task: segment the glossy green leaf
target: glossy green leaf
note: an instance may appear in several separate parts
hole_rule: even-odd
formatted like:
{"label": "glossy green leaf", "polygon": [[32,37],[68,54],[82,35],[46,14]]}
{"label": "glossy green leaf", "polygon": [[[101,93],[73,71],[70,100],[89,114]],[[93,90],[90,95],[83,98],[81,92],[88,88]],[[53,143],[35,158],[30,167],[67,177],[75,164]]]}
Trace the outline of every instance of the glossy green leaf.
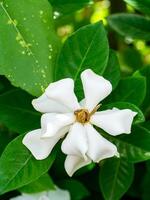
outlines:
{"label": "glossy green leaf", "polygon": [[135,70],[139,69],[143,67],[143,59],[141,54],[139,50],[138,52],[138,50],[134,48],[128,47],[129,48],[125,48],[123,51],[122,53],[121,51],[121,57],[124,63],[128,66],[133,70]]}
{"label": "glossy green leaf", "polygon": [[85,186],[79,181],[72,179],[68,180],[70,179],[66,179],[64,180],[60,180],[62,181],[58,182],[59,187],[61,187],[61,188],[69,191],[71,195],[71,200],[82,200],[86,197],[89,196],[89,192]]}
{"label": "glossy green leaf", "polygon": [[146,80],[144,76],[137,76],[139,77],[133,76],[135,77],[128,77],[121,80],[120,81],[116,89],[115,90],[108,98],[110,102],[121,101],[125,102],[129,102],[138,106],[141,105],[145,97],[146,93]]}
{"label": "glossy green leaf", "polygon": [[143,179],[141,192],[142,200],[149,200],[150,198],[150,172],[148,172],[144,175]]}
{"label": "glossy green leaf", "polygon": [[58,1],[54,0],[49,0],[55,11],[56,11],[60,14],[67,14],[73,12],[82,8],[86,6],[87,5],[92,4],[93,0],[56,0]]}
{"label": "glossy green leaf", "polygon": [[0,94],[4,89],[4,85],[1,80],[0,85]]}
{"label": "glossy green leaf", "polygon": [[0,74],[4,75],[10,80],[12,84],[25,90],[34,95],[39,96],[47,85],[53,80],[53,67],[58,46],[58,42],[55,34],[53,24],[52,9],[50,5],[47,0],[15,0],[15,4],[13,0],[0,0],[0,30],[2,30],[0,36]]}
{"label": "glossy green leaf", "polygon": [[108,61],[107,66],[103,74],[104,77],[110,81],[113,87],[114,90],[118,84],[118,83],[120,79],[120,67],[117,56],[115,52],[116,51],[110,50],[109,54],[109,58]]}
{"label": "glossy green leaf", "polygon": [[6,92],[0,95],[0,122],[4,124],[10,129],[19,133],[23,133],[28,131],[34,129],[38,128],[40,124],[40,114],[34,110],[31,104],[32,99],[33,97],[29,95],[25,92],[21,90],[17,89]]}
{"label": "glossy green leaf", "polygon": [[149,130],[150,130],[150,120],[148,120],[142,124],[143,126]]}
{"label": "glossy green leaf", "polygon": [[96,73],[101,74],[103,73],[106,67],[108,59],[109,53],[108,43],[105,30],[101,22],[85,26],[81,28],[70,36],[66,41],[63,46],[58,59],[56,71],[55,75],[57,80],[68,77],[72,78],[75,82],[75,83],[77,94],[81,88],[81,84],[80,77],[81,72],[88,68],[89,68],[95,71]]}
{"label": "glossy green leaf", "polygon": [[1,140],[0,149],[0,155],[1,155],[5,148],[8,144],[12,140],[15,138],[15,134],[10,131],[5,127],[1,126],[0,129],[0,142]]}
{"label": "glossy green leaf", "polygon": [[127,159],[132,162],[139,162],[150,159],[150,131],[142,126],[143,125],[134,126],[132,129],[131,134],[127,135],[126,134],[115,137],[108,138],[113,142],[115,143],[117,147],[121,157],[123,157]]}
{"label": "glossy green leaf", "polygon": [[148,0],[123,0],[126,2],[130,5],[134,7],[134,8],[139,10],[146,14],[150,14],[150,1]]}
{"label": "glossy green leaf", "polygon": [[149,159],[146,163],[146,167],[149,173],[150,173],[150,161]]}
{"label": "glossy green leaf", "polygon": [[142,200],[149,200],[150,198],[150,188],[149,190],[150,182],[150,161],[147,161],[146,163],[146,167],[147,167],[144,174],[142,178],[141,191],[141,196]]}
{"label": "glossy green leaf", "polygon": [[147,66],[143,68],[136,72],[135,72],[134,76],[138,76],[137,77],[142,75],[143,76],[146,78],[146,86],[147,90],[146,91],[146,95],[142,105],[142,108],[145,114],[148,115],[150,112],[150,66]]}
{"label": "glossy green leaf", "polygon": [[99,179],[101,190],[103,194],[105,200],[120,200],[121,198],[128,189],[130,186],[132,182],[134,173],[134,168],[133,164],[129,163],[126,159],[122,159],[112,158],[107,160],[105,160],[100,169],[100,174]]}
{"label": "glossy green leaf", "polygon": [[123,13],[119,14],[114,14],[109,16],[108,18],[108,22],[112,29],[113,29],[121,35],[127,37],[129,37],[135,39],[140,39],[148,41],[150,40],[150,20],[142,16],[134,14],[128,14]]}
{"label": "glossy green leaf", "polygon": [[126,102],[115,102],[113,103],[108,104],[106,105],[102,105],[101,108],[103,110],[111,109],[115,107],[119,109],[129,109],[135,112],[137,112],[137,114],[134,119],[133,123],[136,124],[141,123],[145,121],[145,118],[142,112],[138,107],[133,104]]}
{"label": "glossy green leaf", "polygon": [[22,143],[22,140],[24,136],[21,135],[14,140],[10,143],[8,145],[0,158],[0,194],[6,193],[6,192],[17,189],[34,181],[37,179],[42,175],[46,173],[51,166],[53,162],[55,157],[55,153],[52,153],[47,159],[40,161],[35,159],[28,150]]}
{"label": "glossy green leaf", "polygon": [[33,194],[34,193],[38,193],[44,191],[51,190],[55,190],[55,186],[51,178],[48,174],[45,174],[43,175],[37,180],[21,188],[19,188],[19,191],[22,193],[29,193]]}

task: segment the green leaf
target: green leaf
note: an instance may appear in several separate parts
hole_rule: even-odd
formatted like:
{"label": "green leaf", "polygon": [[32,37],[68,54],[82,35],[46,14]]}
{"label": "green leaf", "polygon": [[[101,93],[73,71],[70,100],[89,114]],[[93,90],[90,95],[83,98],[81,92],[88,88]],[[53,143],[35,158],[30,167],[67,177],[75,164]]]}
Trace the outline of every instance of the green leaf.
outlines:
{"label": "green leaf", "polygon": [[81,89],[81,85],[80,76],[81,72],[88,68],[92,69],[93,70],[98,74],[102,74],[104,71],[106,67],[108,59],[109,53],[108,43],[105,30],[101,22],[85,26],[81,28],[70,36],[66,41],[63,46],[58,59],[56,71],[55,75],[57,80],[68,77],[72,78],[75,82],[76,87],[76,91],[79,91]]}
{"label": "green leaf", "polygon": [[12,90],[0,95],[0,122],[4,124],[10,129],[14,131],[19,133],[23,133],[33,129],[35,129],[39,127],[40,119],[40,114],[34,110],[31,104],[32,98],[34,98],[22,90],[14,89],[16,90]]}
{"label": "green leaf", "polygon": [[44,191],[51,190],[55,190],[55,186],[51,178],[48,174],[45,174],[43,175],[37,180],[21,188],[19,188],[19,191],[22,193],[29,193],[33,194],[34,193],[38,193]]}
{"label": "green leaf", "polygon": [[142,192],[141,190],[142,195],[140,196],[142,196],[142,200],[149,200],[150,198],[150,186],[149,188],[150,184],[150,172],[147,172],[144,176],[142,184]]}
{"label": "green leaf", "polygon": [[49,0],[55,11],[56,11],[60,14],[68,14],[75,11],[80,9],[86,6],[87,5],[92,4],[93,1],[91,0],[56,0],[58,1],[54,0]]}
{"label": "green leaf", "polygon": [[126,159],[122,159],[112,158],[105,161],[104,162],[102,166],[101,166],[99,179],[100,183],[100,187],[105,200],[117,200],[121,199],[121,198],[128,189],[130,186],[132,182],[134,173],[134,168],[133,164],[129,163]]}
{"label": "green leaf", "polygon": [[146,86],[147,90],[146,91],[146,95],[142,105],[142,110],[144,111],[145,115],[148,115],[150,112],[150,88],[149,90],[150,86],[150,66],[147,66],[145,67],[140,70],[136,72],[135,72],[134,76],[145,76],[146,80]]}
{"label": "green leaf", "polygon": [[5,87],[3,82],[1,80],[0,85],[0,94],[4,89]]}
{"label": "green leaf", "polygon": [[149,159],[146,163],[146,167],[149,173],[150,173],[150,161]]}
{"label": "green leaf", "polygon": [[137,126],[137,125],[132,128],[132,131],[130,135],[122,135],[115,137],[108,137],[109,139],[110,140],[115,143],[117,147],[121,157],[125,158],[132,162],[139,162],[150,159],[150,131],[142,126],[143,125]]}
{"label": "green leaf", "polygon": [[21,135],[14,140],[10,143],[8,145],[4,151],[0,159],[0,194],[6,193],[6,192],[17,189],[34,181],[47,172],[51,166],[53,162],[55,157],[55,153],[53,153],[46,159],[42,161],[39,161],[34,158],[28,150],[22,143],[23,135]]}
{"label": "green leaf", "polygon": [[126,102],[115,102],[113,103],[108,104],[106,105],[102,105],[101,108],[103,110],[111,109],[115,107],[119,109],[129,109],[135,112],[137,112],[137,114],[134,119],[133,123],[136,124],[141,123],[145,121],[145,118],[142,112],[138,107],[133,104]]}
{"label": "green leaf", "polygon": [[146,120],[148,121],[145,121],[142,125],[147,129],[150,131],[150,120]]}
{"label": "green leaf", "polygon": [[124,49],[122,53],[121,51],[121,57],[123,61],[127,66],[131,67],[132,70],[136,70],[142,67],[143,65],[142,55],[141,55],[140,51],[136,50],[138,49],[133,48],[132,49],[130,45],[129,47]]}
{"label": "green leaf", "polygon": [[137,76],[132,77],[128,77],[121,80],[120,81],[117,87],[113,93],[109,96],[107,100],[109,100],[111,102],[118,101],[129,102],[138,106],[141,105],[145,97],[146,93],[146,80],[144,76]]}
{"label": "green leaf", "polygon": [[117,56],[116,55],[115,51],[111,50],[110,49],[109,57],[108,61],[107,66],[103,74],[104,77],[110,81],[113,87],[114,90],[118,84],[118,83],[120,79],[120,67]]}
{"label": "green leaf", "polygon": [[42,92],[53,79],[53,67],[56,56],[55,57],[58,47],[58,42],[54,31],[53,22],[52,9],[50,5],[47,0],[25,0],[15,0],[15,3],[10,0],[0,0],[0,28],[2,31],[0,37],[0,52],[4,52],[0,54],[0,74],[4,75],[10,80],[12,84],[25,90],[34,95],[39,96]]}
{"label": "green leaf", "polygon": [[15,138],[15,134],[11,132],[9,132],[9,130],[5,127],[1,126],[0,129],[0,142],[1,140],[0,149],[0,157],[5,148],[11,140]]}
{"label": "green leaf", "polygon": [[71,195],[71,200],[82,200],[86,197],[89,196],[89,192],[84,185],[80,182],[76,180],[72,179],[68,180],[70,179],[64,179],[66,180],[62,180],[58,182],[59,187],[63,188],[61,189],[69,190],[69,191]]}
{"label": "green leaf", "polygon": [[129,37],[135,39],[140,39],[148,41],[150,40],[150,20],[142,16],[134,14],[128,14],[122,13],[120,14],[114,14],[108,17],[108,22],[112,29],[113,29],[121,35],[124,36]]}
{"label": "green leaf", "polygon": [[136,9],[141,11],[146,14],[150,14],[150,1],[148,0],[123,0],[132,6]]}

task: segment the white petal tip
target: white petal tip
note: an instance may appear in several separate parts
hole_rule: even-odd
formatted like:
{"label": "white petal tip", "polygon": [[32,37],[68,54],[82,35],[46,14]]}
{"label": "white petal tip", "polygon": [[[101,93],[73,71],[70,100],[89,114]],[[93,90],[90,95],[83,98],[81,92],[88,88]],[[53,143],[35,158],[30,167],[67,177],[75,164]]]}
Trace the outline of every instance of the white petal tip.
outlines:
{"label": "white petal tip", "polygon": [[74,170],[67,170],[65,165],[64,164],[65,170],[66,172],[69,177],[71,178],[76,171]]}
{"label": "white petal tip", "polygon": [[77,170],[73,169],[75,170],[69,171],[66,170],[66,172],[70,178],[75,174]]}
{"label": "white petal tip", "polygon": [[120,158],[120,153],[118,152],[116,152],[115,157]]}
{"label": "white petal tip", "polygon": [[28,144],[24,138],[22,141],[22,142],[25,147],[32,153],[33,157],[37,160],[42,160],[46,158],[48,157],[41,157],[34,154],[33,153],[30,149],[28,145]]}
{"label": "white petal tip", "polygon": [[72,177],[74,173],[67,173],[70,178]]}
{"label": "white petal tip", "polygon": [[27,145],[25,141],[22,141],[23,145],[25,145],[25,146],[31,153],[36,160],[42,160],[48,158],[46,157],[41,157],[34,154],[33,153],[30,149],[29,150],[28,143]]}
{"label": "white petal tip", "polygon": [[134,117],[139,113],[135,112],[132,111]]}
{"label": "white petal tip", "polygon": [[[47,158],[49,154],[50,153],[49,148],[45,142],[46,141],[42,142],[41,138],[40,140],[41,130],[39,129],[32,131],[26,134],[23,139],[22,142],[24,146],[28,149],[36,160],[42,160]],[[44,150],[43,152],[43,147],[44,148],[47,148],[45,149]]]}
{"label": "white petal tip", "polygon": [[33,99],[31,102],[32,106],[38,111],[39,111],[38,107],[37,103],[38,105],[38,100],[37,99]]}
{"label": "white petal tip", "polygon": [[34,107],[36,100],[37,99],[33,99],[31,102],[31,103],[33,106]]}
{"label": "white petal tip", "polygon": [[90,68],[85,70],[81,73],[81,78],[84,74],[89,73],[93,73],[93,72]]}

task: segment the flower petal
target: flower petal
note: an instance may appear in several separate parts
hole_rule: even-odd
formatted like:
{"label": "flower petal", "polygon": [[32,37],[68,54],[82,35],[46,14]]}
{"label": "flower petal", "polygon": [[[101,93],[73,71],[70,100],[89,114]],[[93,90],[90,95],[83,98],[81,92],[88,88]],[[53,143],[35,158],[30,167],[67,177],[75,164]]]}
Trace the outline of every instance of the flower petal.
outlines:
{"label": "flower petal", "polygon": [[103,137],[94,129],[92,125],[88,124],[85,125],[85,126],[87,134],[88,140],[88,150],[87,154],[89,158],[95,162],[99,162],[104,159],[112,157],[116,155],[118,155],[117,149],[115,145],[110,142]]}
{"label": "flower petal", "polygon": [[85,159],[77,156],[71,155],[67,155],[65,162],[65,169],[67,173],[70,177],[79,169],[91,163],[91,161],[88,157],[86,160],[83,160]]}
{"label": "flower petal", "polygon": [[57,137],[47,138],[41,138],[42,135],[41,130],[42,129],[37,129],[35,130],[30,132],[26,134],[22,141],[25,146],[30,150],[33,155],[37,160],[41,160],[47,158],[48,156],[51,152],[53,148],[60,138],[63,137],[66,132],[66,130],[64,129],[60,131],[57,135]]}
{"label": "flower petal", "polygon": [[[56,187],[56,190],[52,190],[48,191],[48,200],[71,200],[71,199],[69,191],[60,189],[61,188]],[[43,200],[45,200],[44,198]]]}
{"label": "flower petal", "polygon": [[110,94],[112,90],[112,86],[110,82],[102,77],[94,73],[92,70],[88,69],[83,72],[82,71],[81,78],[82,82],[85,96],[86,104],[86,108],[90,110],[88,111],[92,111],[96,105]]}
{"label": "flower petal", "polygon": [[42,138],[47,138],[52,137],[56,135],[58,131],[64,127],[71,125],[75,120],[75,117],[73,113],[58,114],[56,113],[45,113],[47,114],[43,114],[41,118],[41,124],[42,134]]}
{"label": "flower petal", "polygon": [[83,99],[79,102],[81,107],[81,108],[85,108],[86,104],[85,106],[85,98]]}
{"label": "flower petal", "polygon": [[37,198],[38,197],[32,194],[28,195],[30,194],[22,194],[22,195],[12,198],[9,199],[12,200],[36,200]]}
{"label": "flower petal", "polygon": [[76,122],[70,129],[69,133],[68,134],[63,142],[61,147],[62,151],[66,154],[74,155],[78,156],[83,157],[86,159],[86,153],[88,149],[87,139],[85,127],[80,123]]}
{"label": "flower petal", "polygon": [[112,110],[108,110],[99,112],[96,112],[91,118],[91,123],[99,127],[108,133],[114,136],[125,133],[129,134],[131,131],[131,127],[133,120],[133,119],[137,113],[132,111],[129,109],[125,109],[121,110],[114,108]]}
{"label": "flower petal", "polygon": [[33,100],[32,103],[33,107],[38,111],[42,113],[50,113],[48,112],[62,113],[69,112],[70,109],[59,103],[47,97],[45,93],[38,98]]}
{"label": "flower petal", "polygon": [[74,93],[74,83],[72,79],[68,78],[55,82],[50,84],[46,90],[46,94],[49,98],[53,99],[69,108],[73,111],[74,111],[81,108],[78,102],[77,98]]}
{"label": "flower petal", "polygon": [[12,198],[9,200],[38,200],[36,199],[41,200],[39,199],[44,200],[49,200],[48,195],[47,197],[48,193],[46,192],[39,192],[41,193],[29,194],[23,193],[23,194],[17,197]]}

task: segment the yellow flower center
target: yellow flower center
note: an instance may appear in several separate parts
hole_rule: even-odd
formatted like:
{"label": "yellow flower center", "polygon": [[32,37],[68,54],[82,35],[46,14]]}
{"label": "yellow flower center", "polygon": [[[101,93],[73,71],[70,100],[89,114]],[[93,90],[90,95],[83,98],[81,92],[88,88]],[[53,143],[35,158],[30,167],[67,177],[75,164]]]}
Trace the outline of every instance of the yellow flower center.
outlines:
{"label": "yellow flower center", "polygon": [[90,121],[90,117],[99,109],[100,105],[98,105],[90,112],[86,109],[80,109],[75,111],[74,113],[76,117],[76,121],[80,123],[84,124]]}
{"label": "yellow flower center", "polygon": [[83,124],[89,122],[90,118],[90,114],[88,110],[86,109],[81,109],[74,112],[74,113],[76,117],[76,121],[82,123]]}

